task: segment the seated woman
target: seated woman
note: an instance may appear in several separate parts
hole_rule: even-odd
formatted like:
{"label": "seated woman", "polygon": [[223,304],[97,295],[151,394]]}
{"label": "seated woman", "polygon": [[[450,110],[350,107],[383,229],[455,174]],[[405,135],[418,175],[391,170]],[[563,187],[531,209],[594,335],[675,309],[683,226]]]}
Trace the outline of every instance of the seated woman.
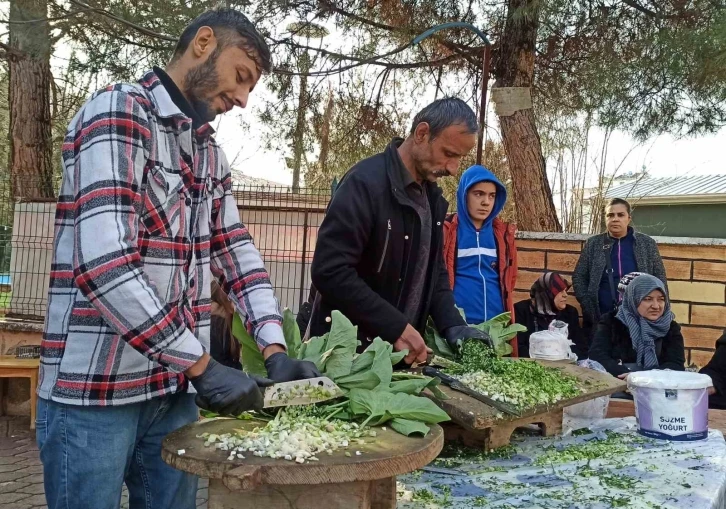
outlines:
{"label": "seated woman", "polygon": [[529,340],[531,334],[538,331],[547,330],[552,320],[560,320],[568,325],[569,338],[576,344],[571,348],[579,359],[586,358],[588,353],[588,349],[585,337],[580,326],[578,311],[572,306],[567,304],[568,292],[572,286],[556,272],[546,272],[533,283],[530,292],[531,299],[520,301],[514,305],[515,322],[527,327],[527,331],[519,332],[517,336],[518,344],[518,353],[520,357],[529,357]]}
{"label": "seated woman", "polygon": [[665,288],[660,279],[648,274],[641,274],[631,280],[625,290],[622,301],[617,310],[604,315],[598,325],[590,347],[589,358],[602,364],[607,371],[618,378],[626,379],[630,372],[657,369],[685,370],[684,342],[680,326],[675,322]]}
{"label": "seated woman", "polygon": [[726,329],[716,343],[716,349],[713,356],[707,365],[700,370],[700,373],[708,375],[712,378],[713,386],[709,391],[709,408],[718,409],[726,409]]}
{"label": "seated woman", "polygon": [[210,331],[210,356],[222,365],[242,370],[242,366],[240,362],[240,347],[238,341],[232,336],[232,320],[235,312],[234,307],[225,293],[215,279],[211,284],[211,291],[212,305]]}

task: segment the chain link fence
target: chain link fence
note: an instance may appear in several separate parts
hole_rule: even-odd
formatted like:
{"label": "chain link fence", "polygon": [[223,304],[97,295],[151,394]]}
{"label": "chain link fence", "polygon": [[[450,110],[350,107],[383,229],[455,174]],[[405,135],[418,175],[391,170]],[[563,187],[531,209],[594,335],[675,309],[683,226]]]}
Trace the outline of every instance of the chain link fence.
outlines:
{"label": "chain link fence", "polygon": [[[234,185],[233,192],[242,222],[247,226],[266,264],[278,299],[282,308],[287,307],[296,313],[307,297],[310,285],[310,268],[319,226],[330,198],[330,190],[310,189],[303,188],[294,194],[289,186],[257,185]],[[0,311],[6,318],[42,321],[45,315],[53,247],[56,199],[14,199],[9,179],[0,179]]]}

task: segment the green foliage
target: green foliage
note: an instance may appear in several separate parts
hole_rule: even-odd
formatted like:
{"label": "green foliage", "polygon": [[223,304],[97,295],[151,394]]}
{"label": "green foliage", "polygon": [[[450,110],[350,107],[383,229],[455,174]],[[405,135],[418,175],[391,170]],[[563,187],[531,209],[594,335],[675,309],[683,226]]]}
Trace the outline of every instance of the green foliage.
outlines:
{"label": "green foliage", "polygon": [[363,424],[381,425],[393,419],[399,418],[431,424],[449,420],[448,415],[435,404],[432,400],[403,393],[393,393],[385,391],[374,391],[363,389],[354,389],[349,393],[350,403],[349,407],[352,414],[367,417]]}
{"label": "green foliage", "polygon": [[286,308],[283,313],[283,332],[286,342],[288,355],[294,358],[297,358],[302,344],[301,341],[300,330],[293,314],[292,311]]}
{"label": "green foliage", "polygon": [[[505,312],[485,322],[471,326],[489,334],[494,344],[494,351],[500,357],[506,356],[511,354],[513,350],[509,342],[519,331],[526,331],[526,327],[520,324],[509,324],[511,320],[511,316],[509,312]],[[436,356],[448,359],[454,359],[456,355],[444,338],[440,336],[431,318],[429,318],[424,335],[424,339],[428,347],[431,348]],[[463,317],[463,310],[460,310]]]}
{"label": "green foliage", "polygon": [[[429,432],[424,423],[441,422],[432,420],[431,414],[441,418],[447,415],[427,398],[418,395],[427,388],[436,396],[445,399],[446,395],[438,389],[439,379],[408,373],[394,373],[393,368],[408,352],[394,352],[391,344],[377,338],[360,354],[355,354],[358,345],[357,328],[341,313],[335,310],[331,315],[331,331],[323,336],[315,337],[304,343],[299,343],[299,331],[290,311],[286,309],[283,313],[283,329],[290,356],[314,362],[322,374],[332,379],[350,397],[356,391],[361,391],[356,404],[346,402],[334,405],[335,411],[332,415],[340,420],[361,417],[372,420],[373,425],[397,418],[394,429],[405,434]],[[263,357],[253,338],[248,334],[239,315],[235,315],[233,322],[233,334],[241,344],[242,365],[246,372],[266,376]],[[381,412],[374,417],[362,410],[361,401],[376,405],[375,410]],[[388,405],[404,405],[398,409],[390,409]]]}
{"label": "green foliage", "polygon": [[[331,379],[335,380],[350,373],[357,345],[357,327],[352,324],[343,314],[336,310],[332,312],[332,324],[325,349],[330,352],[325,367],[325,372]],[[390,366],[390,362],[386,363]]]}
{"label": "green foliage", "polygon": [[267,377],[267,372],[264,363],[264,358],[256,342],[248,332],[245,327],[243,322],[239,315],[235,314],[233,318],[232,327],[232,334],[237,339],[240,344],[240,355],[243,368],[246,373]]}

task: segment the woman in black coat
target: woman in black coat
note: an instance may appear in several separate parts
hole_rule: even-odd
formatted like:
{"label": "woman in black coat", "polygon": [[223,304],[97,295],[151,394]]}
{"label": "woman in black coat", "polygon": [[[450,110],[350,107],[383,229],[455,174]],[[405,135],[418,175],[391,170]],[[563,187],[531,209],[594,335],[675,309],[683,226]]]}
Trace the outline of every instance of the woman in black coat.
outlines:
{"label": "woman in black coat", "polygon": [[586,358],[588,351],[588,345],[579,323],[579,315],[577,309],[567,304],[568,292],[572,286],[558,274],[553,272],[545,272],[532,286],[530,292],[531,299],[521,301],[515,304],[514,309],[516,323],[526,326],[528,330],[517,333],[518,345],[518,356],[523,357],[529,357],[529,341],[531,334],[538,331],[547,330],[552,320],[559,320],[568,324],[568,336],[575,344],[572,349],[579,359]]}
{"label": "woman in black coat", "polygon": [[713,356],[707,365],[700,370],[700,373],[708,375],[712,378],[713,387],[709,389],[709,408],[718,409],[726,409],[726,329],[716,343],[716,349]]}
{"label": "woman in black coat", "polygon": [[621,303],[616,311],[605,314],[598,325],[590,347],[589,357],[603,365],[606,370],[614,376],[625,380],[630,372],[657,369],[685,370],[685,359],[684,342],[680,326],[675,322],[664,285],[658,278],[647,274],[640,274],[627,285]]}

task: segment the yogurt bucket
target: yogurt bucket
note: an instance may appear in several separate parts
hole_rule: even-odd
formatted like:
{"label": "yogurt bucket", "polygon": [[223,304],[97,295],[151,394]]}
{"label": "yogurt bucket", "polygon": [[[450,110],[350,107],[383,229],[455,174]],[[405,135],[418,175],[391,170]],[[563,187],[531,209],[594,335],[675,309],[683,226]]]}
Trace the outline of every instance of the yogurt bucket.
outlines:
{"label": "yogurt bucket", "polygon": [[633,373],[628,376],[628,386],[634,396],[635,410],[639,433],[650,438],[678,441],[693,441],[708,438],[708,399],[707,388],[712,386],[711,378],[705,374],[665,370],[653,370]]}

